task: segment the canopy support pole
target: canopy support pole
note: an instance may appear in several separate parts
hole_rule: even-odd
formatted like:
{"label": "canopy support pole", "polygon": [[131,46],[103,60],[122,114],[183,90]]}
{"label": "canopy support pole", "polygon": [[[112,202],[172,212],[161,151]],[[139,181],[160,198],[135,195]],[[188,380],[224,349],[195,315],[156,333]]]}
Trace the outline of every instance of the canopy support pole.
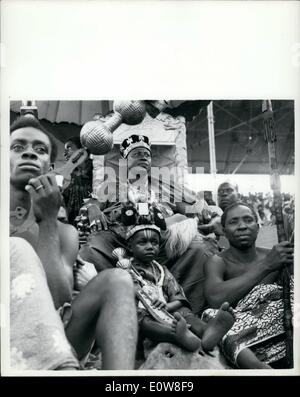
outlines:
{"label": "canopy support pole", "polygon": [[213,199],[216,203],[216,175],[217,171],[216,162],[215,138],[214,129],[214,124],[213,105],[213,101],[211,101],[207,108],[208,130],[209,145],[210,165],[210,173],[213,179]]}

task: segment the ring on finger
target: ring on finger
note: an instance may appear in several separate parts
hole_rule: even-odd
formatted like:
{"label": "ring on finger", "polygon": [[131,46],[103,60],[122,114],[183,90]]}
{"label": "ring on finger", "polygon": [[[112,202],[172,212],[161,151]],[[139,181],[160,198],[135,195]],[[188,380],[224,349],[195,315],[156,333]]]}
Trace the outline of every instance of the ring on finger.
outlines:
{"label": "ring on finger", "polygon": [[37,191],[44,187],[41,183],[39,186],[35,187],[36,192]]}

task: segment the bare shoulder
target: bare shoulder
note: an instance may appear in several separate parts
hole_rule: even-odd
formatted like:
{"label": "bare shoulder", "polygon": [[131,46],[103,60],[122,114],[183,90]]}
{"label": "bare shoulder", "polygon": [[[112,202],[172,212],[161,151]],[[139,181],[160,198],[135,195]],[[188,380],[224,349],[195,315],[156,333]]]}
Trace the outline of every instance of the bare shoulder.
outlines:
{"label": "bare shoulder", "polygon": [[77,229],[73,226],[69,224],[61,223],[63,222],[58,221],[58,226],[59,236],[61,241],[68,241],[73,242],[78,241],[78,233]]}
{"label": "bare shoulder", "polygon": [[224,272],[225,267],[225,263],[223,258],[220,255],[216,254],[208,258],[208,260],[205,265],[205,270],[206,274],[213,273],[218,272],[216,273],[220,273]]}
{"label": "bare shoulder", "polygon": [[224,250],[218,255],[219,257],[222,261],[224,264],[226,261],[230,261],[232,258],[232,253],[230,247]]}
{"label": "bare shoulder", "polygon": [[217,254],[210,256],[208,260],[207,259],[207,263],[210,263],[218,265],[224,264],[224,260],[221,254]]}
{"label": "bare shoulder", "polygon": [[258,247],[256,248],[257,254],[259,259],[264,259],[266,256],[271,250],[267,248],[262,247]]}
{"label": "bare shoulder", "polygon": [[258,254],[268,254],[270,251],[270,249],[262,247],[257,247],[256,249]]}

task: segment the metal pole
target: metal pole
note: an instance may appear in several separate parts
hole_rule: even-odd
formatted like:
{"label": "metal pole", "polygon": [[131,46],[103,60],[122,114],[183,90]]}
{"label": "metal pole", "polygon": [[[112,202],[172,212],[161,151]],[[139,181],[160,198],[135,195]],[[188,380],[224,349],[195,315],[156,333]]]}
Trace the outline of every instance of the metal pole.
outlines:
{"label": "metal pole", "polygon": [[[276,147],[276,132],[274,119],[272,105],[270,100],[264,100],[262,103],[262,111],[264,127],[265,139],[268,145],[269,160],[270,166],[270,172],[271,188],[273,192],[274,208],[276,223],[278,240],[279,242],[287,240],[287,237],[284,228],[284,224],[282,210],[282,204],[280,179],[277,162]],[[284,314],[283,323],[286,334],[286,356],[289,368],[293,368],[293,330],[292,311],[290,299],[290,278],[288,269],[285,266],[280,272],[283,289],[283,296]]]}
{"label": "metal pole", "polygon": [[213,101],[211,101],[207,108],[208,130],[209,145],[210,163],[210,173],[213,178],[213,200],[216,201],[216,175],[217,171],[216,162],[215,139],[214,128],[214,124],[213,105]]}

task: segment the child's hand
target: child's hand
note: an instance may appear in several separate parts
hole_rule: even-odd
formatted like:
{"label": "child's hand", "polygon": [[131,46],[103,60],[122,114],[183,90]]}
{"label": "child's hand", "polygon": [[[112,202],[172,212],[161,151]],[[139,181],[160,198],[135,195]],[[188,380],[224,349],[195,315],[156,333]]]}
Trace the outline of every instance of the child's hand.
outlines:
{"label": "child's hand", "polygon": [[167,305],[166,302],[164,302],[158,299],[154,299],[152,303],[152,305],[154,308],[165,309]]}

